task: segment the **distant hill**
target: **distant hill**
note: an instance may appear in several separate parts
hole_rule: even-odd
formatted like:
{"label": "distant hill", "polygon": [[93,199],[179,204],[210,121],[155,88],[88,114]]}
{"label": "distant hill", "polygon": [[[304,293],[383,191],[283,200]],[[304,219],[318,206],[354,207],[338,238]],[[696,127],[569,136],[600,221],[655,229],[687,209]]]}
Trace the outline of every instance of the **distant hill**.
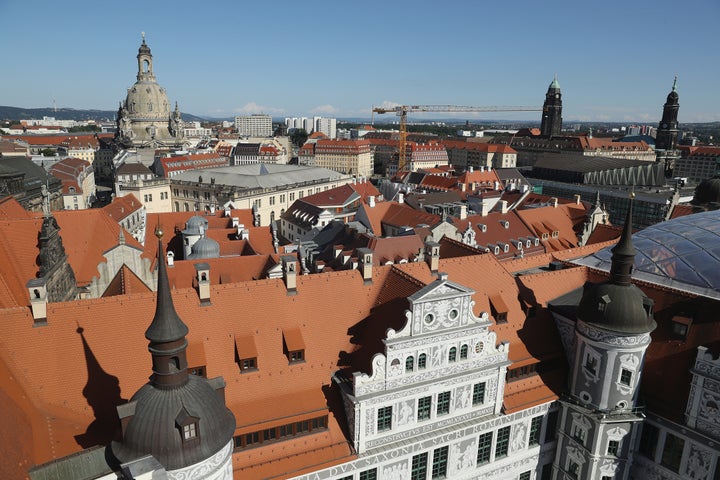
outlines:
{"label": "distant hill", "polygon": [[[59,120],[70,120],[83,121],[87,120],[104,121],[115,121],[116,110],[109,111],[101,110],[89,110],[66,108],[59,108],[56,110],[52,108],[28,108],[5,106],[0,106],[0,120],[7,120],[18,121],[24,119],[41,119],[45,116],[49,117],[53,117]],[[181,113],[183,120],[188,121],[206,121],[206,119],[191,114]]]}

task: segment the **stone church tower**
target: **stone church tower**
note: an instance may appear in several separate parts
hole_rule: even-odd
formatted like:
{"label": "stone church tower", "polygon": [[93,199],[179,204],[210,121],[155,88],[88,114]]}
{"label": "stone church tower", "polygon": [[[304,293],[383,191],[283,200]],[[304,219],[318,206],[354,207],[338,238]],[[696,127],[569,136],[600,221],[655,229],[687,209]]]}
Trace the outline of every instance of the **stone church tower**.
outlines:
{"label": "stone church tower", "polygon": [[658,127],[655,146],[657,161],[665,163],[666,176],[671,176],[676,162],[680,155],[677,149],[678,129],[679,96],[677,92],[677,77],[676,75],[672,89],[668,96],[663,108],[663,115]]}
{"label": "stone church tower", "polygon": [[569,390],[561,400],[558,442],[554,466],[554,479],[577,478],[597,480],[629,479],[632,450],[643,418],[637,410],[637,398],[646,349],[651,341],[650,334],[656,327],[652,311],[653,303],[630,279],[636,252],[632,244],[632,200],[620,242],[612,249],[612,263],[609,282],[585,285],[577,310],[573,343],[571,344]]}
{"label": "stone church tower", "polygon": [[562,127],[562,97],[557,77],[555,77],[548,89],[543,107],[541,126],[541,135],[547,137],[560,136]]}
{"label": "stone church tower", "polygon": [[172,111],[167,95],[166,90],[157,83],[153,70],[153,59],[150,48],[146,44],[143,32],[143,39],[137,55],[138,69],[137,80],[133,86],[128,89],[125,101],[121,103],[117,116],[117,137],[126,145],[136,147],[179,146],[183,141],[183,125],[177,103]]}
{"label": "stone church tower", "polygon": [[[233,480],[232,463],[233,435],[236,425],[234,415],[225,405],[224,392],[225,383],[221,376],[209,380],[189,373],[186,356],[188,328],[175,311],[170,289],[161,241],[158,241],[158,282],[156,311],[152,322],[145,333],[152,358],[152,374],[149,382],[139,389],[129,402],[117,407],[122,429],[122,441],[112,443],[112,451],[127,478],[135,478],[152,470],[152,478],[176,480]],[[163,232],[155,232],[160,238]]]}

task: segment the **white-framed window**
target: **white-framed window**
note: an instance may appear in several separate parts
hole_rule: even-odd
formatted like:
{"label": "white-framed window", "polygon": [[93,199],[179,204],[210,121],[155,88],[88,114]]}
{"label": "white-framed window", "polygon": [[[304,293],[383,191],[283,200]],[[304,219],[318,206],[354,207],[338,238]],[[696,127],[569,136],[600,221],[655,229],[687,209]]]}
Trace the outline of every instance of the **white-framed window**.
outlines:
{"label": "white-framed window", "polygon": [[185,440],[189,440],[193,439],[197,437],[197,427],[196,423],[190,423],[188,424],[183,426],[183,439]]}
{"label": "white-framed window", "polygon": [[600,354],[591,348],[587,346],[585,346],[583,362],[583,368],[584,372],[588,374],[592,377],[597,378],[601,359]]}

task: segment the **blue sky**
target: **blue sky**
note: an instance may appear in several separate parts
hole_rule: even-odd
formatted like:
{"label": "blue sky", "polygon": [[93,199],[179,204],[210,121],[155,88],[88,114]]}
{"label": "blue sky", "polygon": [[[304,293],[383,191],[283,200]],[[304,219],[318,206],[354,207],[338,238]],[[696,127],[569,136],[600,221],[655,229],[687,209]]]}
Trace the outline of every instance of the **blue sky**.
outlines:
{"label": "blue sky", "polygon": [[[265,112],[276,116],[369,116],[373,104],[541,105],[548,86],[556,73],[563,91],[563,120],[658,123],[666,96],[677,73],[681,122],[720,121],[720,65],[718,49],[719,0],[555,1],[344,1],[136,1],[0,0],[0,39],[4,56],[0,80],[0,104],[27,108],[52,106],[53,97],[59,107],[115,109],[135,80],[137,51],[143,30],[153,54],[156,78],[183,112],[216,117]],[[463,118],[539,118],[539,113],[499,114],[465,114]]]}

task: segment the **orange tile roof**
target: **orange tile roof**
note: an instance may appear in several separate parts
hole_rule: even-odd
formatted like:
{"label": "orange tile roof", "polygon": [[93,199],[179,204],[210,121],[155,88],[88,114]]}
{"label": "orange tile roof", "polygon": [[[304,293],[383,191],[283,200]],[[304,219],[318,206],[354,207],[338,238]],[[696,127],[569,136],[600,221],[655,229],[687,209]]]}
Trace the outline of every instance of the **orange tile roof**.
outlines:
{"label": "orange tile roof", "polygon": [[108,216],[118,222],[123,220],[137,211],[143,208],[142,203],[131,193],[121,197],[115,197],[111,203],[102,208]]}

